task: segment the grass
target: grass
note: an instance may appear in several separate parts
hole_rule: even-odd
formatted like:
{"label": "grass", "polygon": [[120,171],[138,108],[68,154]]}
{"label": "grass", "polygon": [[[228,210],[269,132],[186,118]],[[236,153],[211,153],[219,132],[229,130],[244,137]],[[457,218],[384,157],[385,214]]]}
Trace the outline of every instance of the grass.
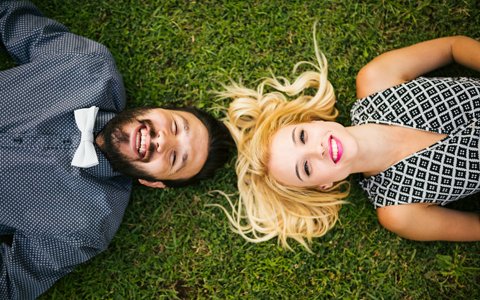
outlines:
{"label": "grass", "polygon": [[[414,242],[402,239],[380,228],[374,211],[361,190],[355,184],[348,204],[341,211],[341,222],[324,237],[314,241],[311,254],[294,244],[294,252],[283,250],[273,241],[251,245],[230,231],[226,218],[218,209],[204,206],[208,203],[227,203],[221,196],[210,191],[219,189],[231,194],[235,193],[235,179],[232,162],[213,179],[192,188],[160,191],[136,186],[122,224],[109,249],[57,282],[41,299],[190,299],[195,298],[238,299],[480,299],[480,243]],[[64,23],[74,32],[98,41],[109,47],[123,76],[129,99],[128,106],[190,104],[213,110],[217,116],[223,116],[219,108],[228,104],[215,99],[211,93],[232,78],[251,86],[271,69],[275,74],[290,76],[292,67],[298,60],[313,60],[312,25],[318,19],[318,41],[330,64],[330,78],[336,90],[342,123],[349,124],[348,112],[355,98],[355,75],[361,67],[381,52],[435,37],[460,34],[478,38],[480,30],[480,5],[474,0],[452,1],[306,1],[269,1],[93,0],[35,0],[46,15]],[[466,207],[479,206],[477,196],[470,199]],[[4,67],[13,65],[4,54]],[[441,70],[447,74],[458,69]]]}

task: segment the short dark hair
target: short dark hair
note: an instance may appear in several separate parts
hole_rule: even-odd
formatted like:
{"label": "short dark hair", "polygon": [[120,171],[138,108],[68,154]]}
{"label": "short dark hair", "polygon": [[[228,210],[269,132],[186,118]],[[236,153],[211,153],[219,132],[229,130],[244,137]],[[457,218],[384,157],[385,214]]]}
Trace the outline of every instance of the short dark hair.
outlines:
{"label": "short dark hair", "polygon": [[203,166],[197,174],[192,177],[187,179],[169,180],[161,180],[167,187],[181,187],[197,183],[202,180],[212,177],[217,169],[223,166],[231,156],[231,152],[235,149],[235,144],[226,126],[210,114],[193,106],[189,106],[185,107],[168,107],[167,109],[187,112],[192,114],[196,117],[203,123],[207,130],[209,138],[208,147],[208,153],[207,158]]}

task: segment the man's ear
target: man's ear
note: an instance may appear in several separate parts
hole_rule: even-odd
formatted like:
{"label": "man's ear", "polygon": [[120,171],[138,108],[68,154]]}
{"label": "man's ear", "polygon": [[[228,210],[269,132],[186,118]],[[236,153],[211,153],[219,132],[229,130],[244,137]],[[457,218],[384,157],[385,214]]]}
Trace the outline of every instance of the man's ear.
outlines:
{"label": "man's ear", "polygon": [[159,181],[150,181],[142,179],[138,179],[139,183],[148,187],[154,188],[158,188],[162,189],[167,187],[166,186],[163,182]]}
{"label": "man's ear", "polygon": [[333,183],[331,183],[327,184],[320,185],[317,187],[321,190],[326,190],[332,187],[333,185]]}

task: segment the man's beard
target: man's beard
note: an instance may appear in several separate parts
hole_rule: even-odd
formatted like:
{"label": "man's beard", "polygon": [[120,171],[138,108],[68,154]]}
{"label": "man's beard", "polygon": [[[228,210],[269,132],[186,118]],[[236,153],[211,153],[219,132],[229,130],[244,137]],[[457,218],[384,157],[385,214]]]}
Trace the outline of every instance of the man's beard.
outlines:
{"label": "man's beard", "polygon": [[156,181],[156,179],[154,178],[145,171],[134,166],[131,160],[121,153],[119,146],[123,143],[129,143],[129,135],[121,130],[125,127],[125,126],[138,120],[143,115],[148,112],[151,108],[136,108],[123,111],[110,120],[103,129],[100,134],[103,136],[104,142],[101,148],[102,151],[110,163],[114,170],[128,176],[139,179],[144,179],[150,181]]}

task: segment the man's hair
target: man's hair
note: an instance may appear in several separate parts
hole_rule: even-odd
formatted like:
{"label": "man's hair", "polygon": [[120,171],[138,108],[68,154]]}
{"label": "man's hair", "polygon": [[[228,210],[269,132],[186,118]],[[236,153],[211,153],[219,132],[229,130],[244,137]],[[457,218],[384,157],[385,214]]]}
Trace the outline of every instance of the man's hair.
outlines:
{"label": "man's hair", "polygon": [[203,123],[207,130],[209,139],[208,146],[208,154],[205,163],[197,174],[192,177],[186,179],[166,180],[159,178],[155,178],[146,171],[133,166],[129,160],[127,160],[117,148],[108,146],[115,143],[129,138],[124,136],[119,129],[124,122],[140,116],[153,107],[144,107],[125,110],[119,114],[106,125],[103,131],[108,133],[104,135],[106,148],[104,152],[112,167],[116,171],[125,175],[138,179],[143,179],[149,181],[162,181],[167,187],[180,187],[197,183],[199,181],[213,176],[215,171],[226,163],[229,158],[232,151],[235,147],[235,143],[230,135],[228,130],[223,123],[216,119],[210,114],[194,107],[168,107],[164,109],[182,111],[191,113]]}
{"label": "man's hair", "polygon": [[224,124],[208,113],[195,107],[189,106],[187,107],[170,107],[166,109],[188,112],[192,114],[202,122],[206,128],[209,136],[208,149],[208,156],[203,166],[197,174],[192,177],[187,179],[169,180],[161,180],[167,187],[180,187],[197,183],[202,180],[212,177],[217,169],[224,165],[230,157],[231,151],[235,148],[235,144],[228,130]]}

